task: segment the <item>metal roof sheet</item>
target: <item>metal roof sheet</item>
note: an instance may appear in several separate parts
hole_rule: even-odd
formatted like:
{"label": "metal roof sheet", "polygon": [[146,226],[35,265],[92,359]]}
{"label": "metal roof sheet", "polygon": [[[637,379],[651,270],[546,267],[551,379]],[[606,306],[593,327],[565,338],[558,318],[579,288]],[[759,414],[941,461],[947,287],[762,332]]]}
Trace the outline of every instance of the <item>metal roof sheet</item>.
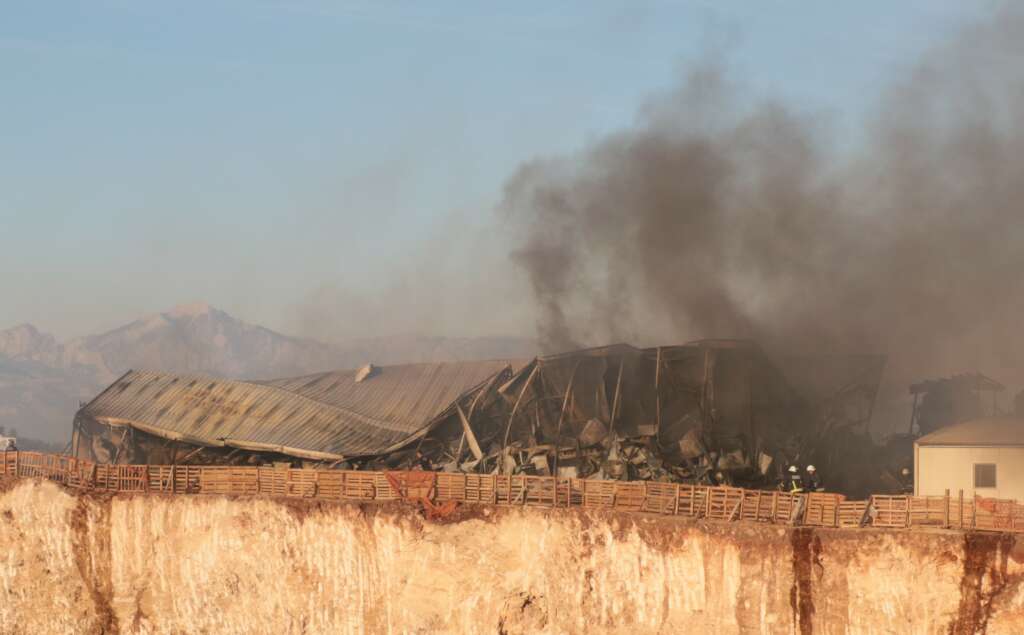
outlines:
{"label": "metal roof sheet", "polygon": [[943,428],[921,437],[914,442],[917,446],[1024,446],[1024,420],[1015,418],[986,418],[968,421]]}
{"label": "metal roof sheet", "polygon": [[313,400],[367,416],[392,422],[411,432],[446,412],[457,399],[472,389],[482,385],[494,375],[521,362],[495,361],[473,361],[411,364],[375,367],[372,374],[360,382],[354,381],[358,370],[319,373],[300,377],[262,382],[267,385],[286,390]]}
{"label": "metal roof sheet", "polygon": [[262,383],[226,380],[194,375],[176,375],[145,371],[129,371],[80,410],[80,414],[113,425],[127,425],[162,437],[183,440],[196,444],[274,451],[305,458],[330,459],[378,454],[391,451],[424,433],[460,397],[474,390],[508,366],[508,362],[461,362],[382,367],[362,382],[355,382],[355,371],[328,373]]}

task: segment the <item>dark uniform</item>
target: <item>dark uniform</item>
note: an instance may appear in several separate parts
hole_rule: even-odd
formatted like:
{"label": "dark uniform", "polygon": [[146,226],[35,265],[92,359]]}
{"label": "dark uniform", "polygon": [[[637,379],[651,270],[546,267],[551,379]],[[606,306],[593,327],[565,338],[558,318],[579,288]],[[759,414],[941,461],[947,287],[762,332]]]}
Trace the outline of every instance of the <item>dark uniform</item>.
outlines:
{"label": "dark uniform", "polygon": [[822,484],[821,480],[816,471],[809,471],[807,474],[806,490],[811,492],[820,491],[822,488]]}
{"label": "dark uniform", "polygon": [[784,482],[784,490],[791,493],[799,493],[805,490],[802,478],[799,473],[787,472],[785,481]]}

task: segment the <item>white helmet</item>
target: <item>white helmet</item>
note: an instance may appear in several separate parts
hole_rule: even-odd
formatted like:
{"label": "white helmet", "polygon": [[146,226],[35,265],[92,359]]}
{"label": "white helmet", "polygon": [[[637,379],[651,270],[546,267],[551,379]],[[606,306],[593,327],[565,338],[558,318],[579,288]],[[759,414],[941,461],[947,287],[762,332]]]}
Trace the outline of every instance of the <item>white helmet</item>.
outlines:
{"label": "white helmet", "polygon": [[798,468],[794,465],[792,467],[791,465],[788,471],[791,473],[796,473],[798,472]]}
{"label": "white helmet", "polygon": [[816,470],[814,466],[812,465],[808,465],[806,469],[809,472],[815,472]]}

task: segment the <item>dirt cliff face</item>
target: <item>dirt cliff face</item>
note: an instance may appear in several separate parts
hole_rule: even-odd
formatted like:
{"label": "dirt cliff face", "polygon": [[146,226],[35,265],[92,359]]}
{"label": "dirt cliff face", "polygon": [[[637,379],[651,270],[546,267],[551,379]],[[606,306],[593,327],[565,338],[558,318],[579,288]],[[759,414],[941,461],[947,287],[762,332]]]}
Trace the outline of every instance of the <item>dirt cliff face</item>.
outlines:
{"label": "dirt cliff face", "polygon": [[693,524],[677,519],[601,515],[563,510],[477,509],[447,524],[427,524],[412,509],[315,505],[221,498],[144,496],[106,499],[73,495],[50,483],[22,482],[0,495],[0,633],[679,633],[1024,633],[1024,541],[1001,535],[791,529],[747,524]]}

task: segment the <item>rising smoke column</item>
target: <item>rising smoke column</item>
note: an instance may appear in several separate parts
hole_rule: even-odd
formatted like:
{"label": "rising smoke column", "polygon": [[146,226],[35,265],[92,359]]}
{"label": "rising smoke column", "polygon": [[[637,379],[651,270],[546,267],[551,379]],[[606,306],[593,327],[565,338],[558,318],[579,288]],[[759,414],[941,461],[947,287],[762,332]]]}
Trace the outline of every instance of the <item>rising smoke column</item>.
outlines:
{"label": "rising smoke column", "polygon": [[978,368],[1005,377],[1024,367],[1024,135],[1024,13],[1005,8],[987,22],[966,27],[953,41],[937,48],[879,96],[879,110],[863,125],[863,146],[851,157],[828,145],[818,120],[780,102],[748,106],[714,64],[696,69],[677,91],[652,101],[640,114],[636,125],[572,157],[537,160],[523,166],[507,183],[502,210],[512,221],[519,239],[511,257],[530,279],[538,309],[538,335],[548,352],[617,339],[691,339],[699,337],[752,337],[763,342],[820,351],[889,352],[891,380]]}

